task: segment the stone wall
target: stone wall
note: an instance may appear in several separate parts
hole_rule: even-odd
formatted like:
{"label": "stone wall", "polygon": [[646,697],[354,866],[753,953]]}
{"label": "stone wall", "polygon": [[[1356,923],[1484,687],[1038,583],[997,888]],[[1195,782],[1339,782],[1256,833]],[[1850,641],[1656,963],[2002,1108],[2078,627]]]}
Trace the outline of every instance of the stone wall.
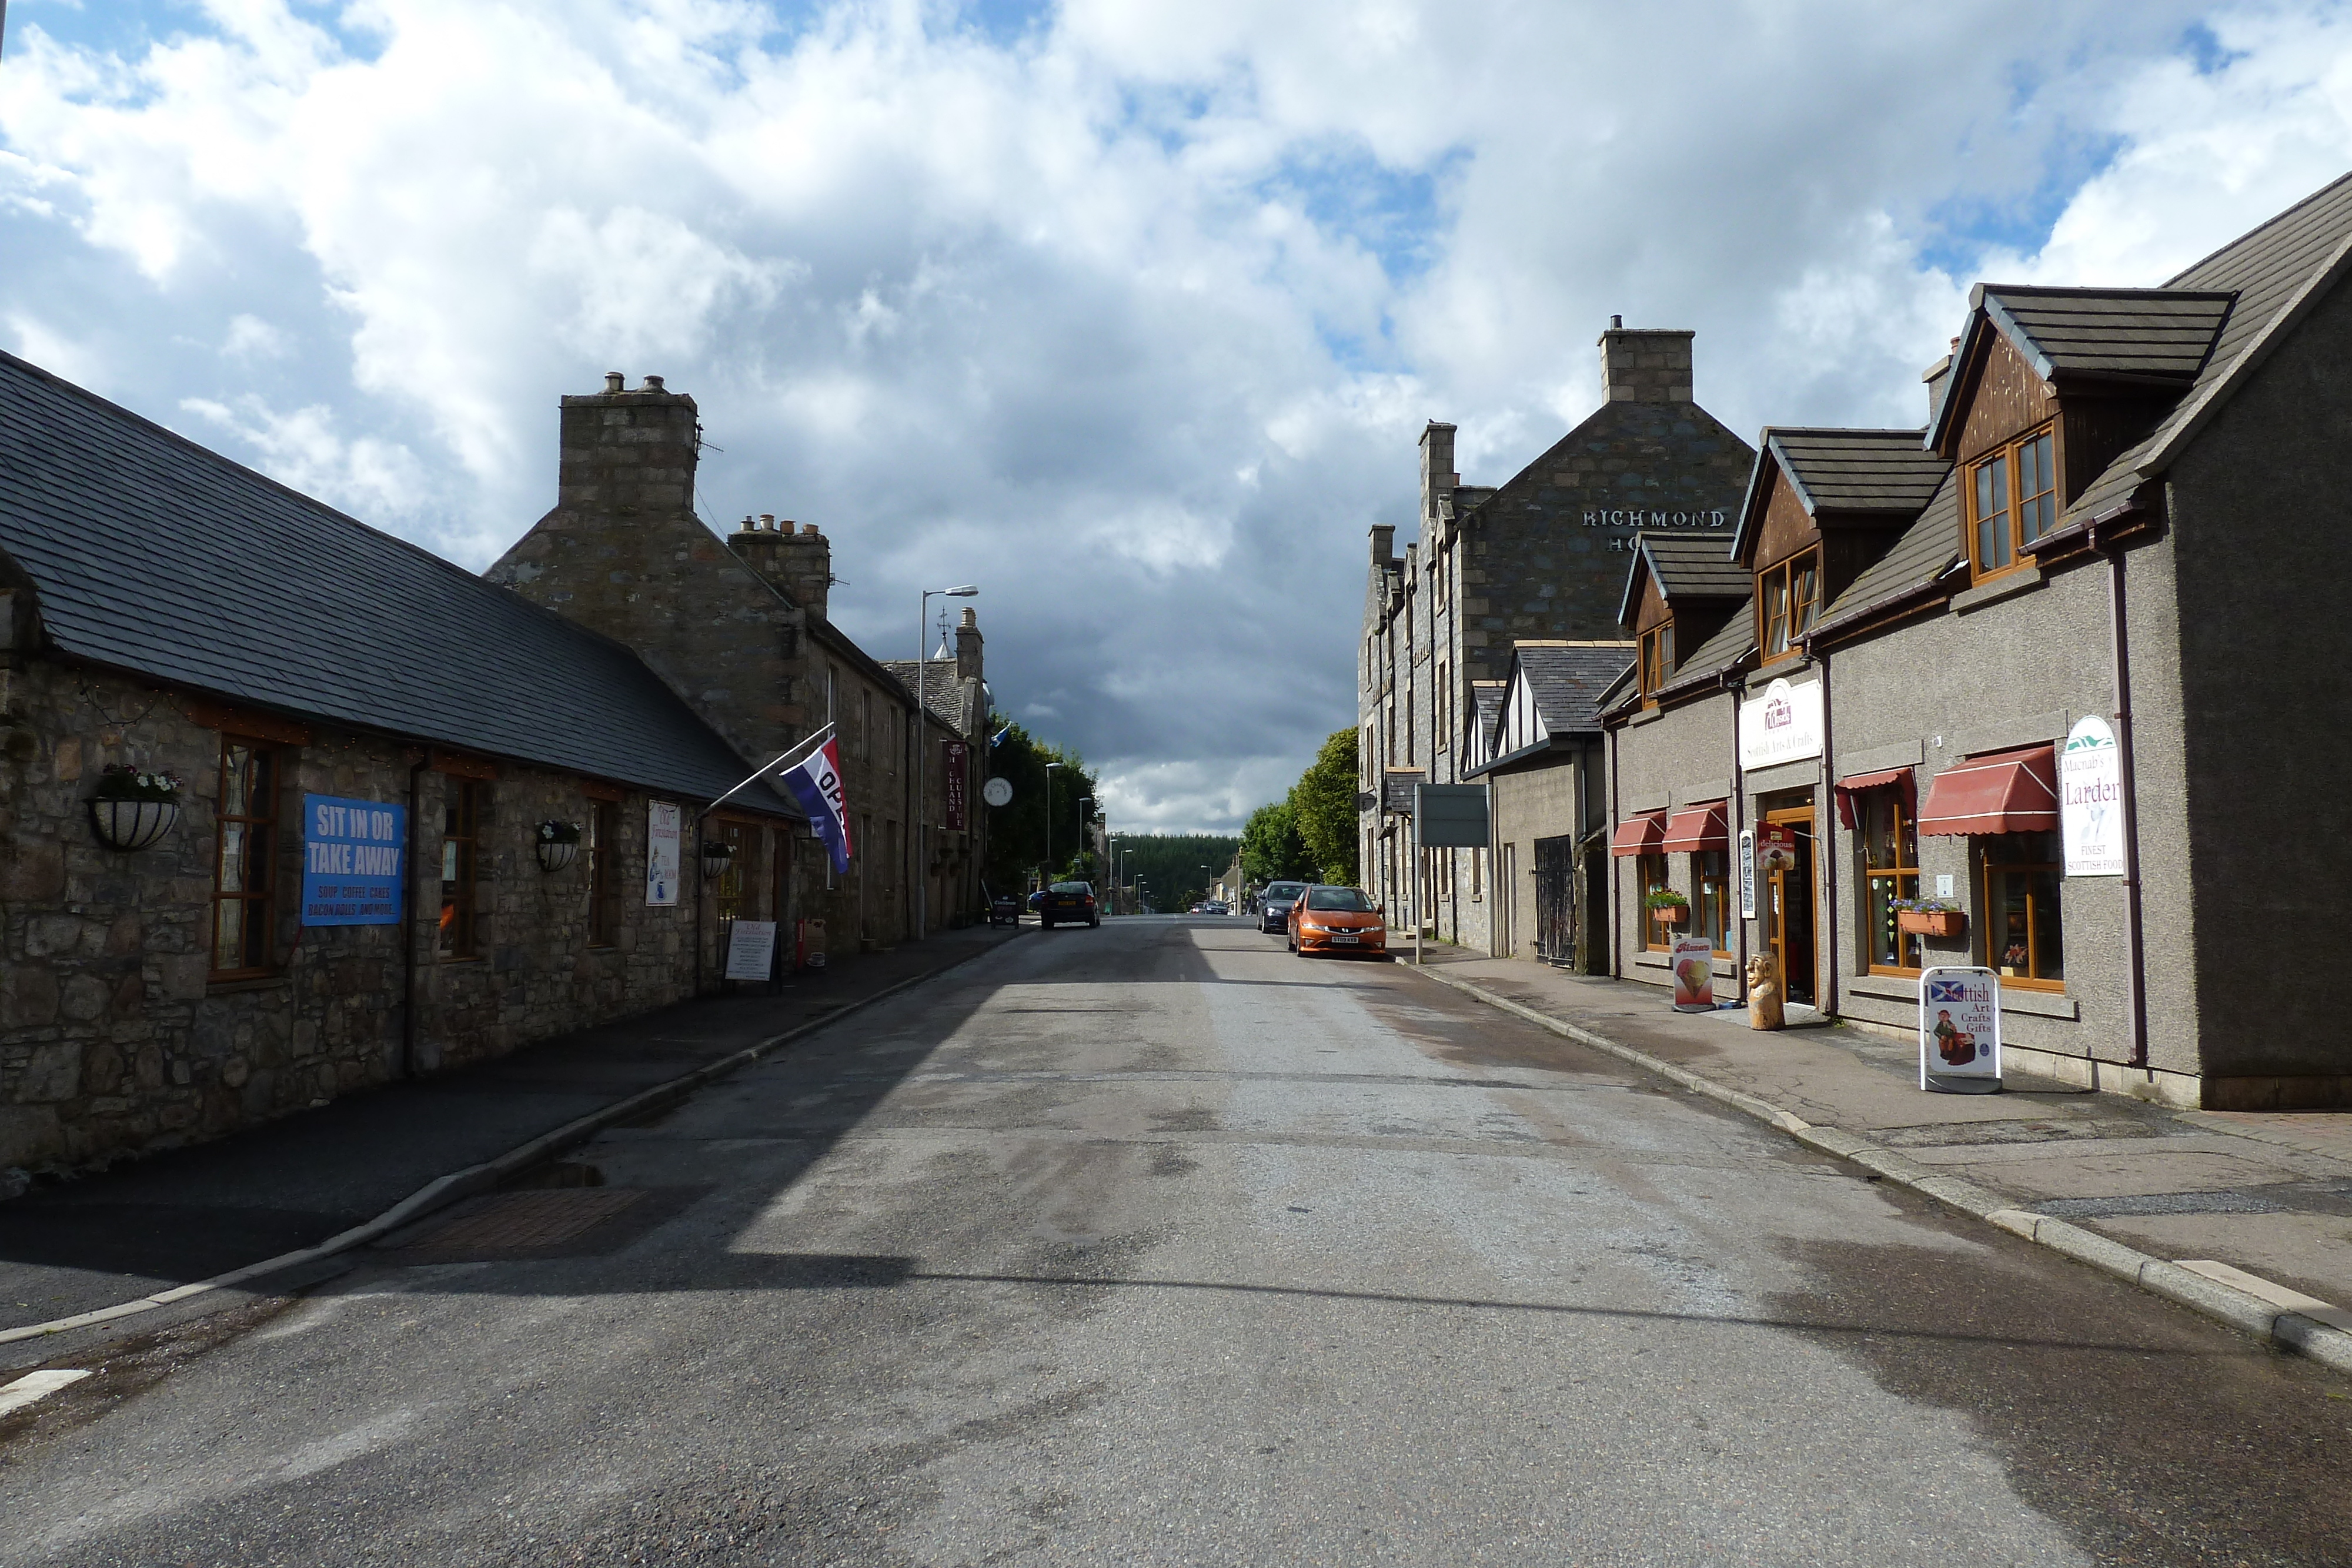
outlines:
{"label": "stone wall", "polygon": [[[10,715],[0,742],[0,1166],[75,1166],[219,1134],[398,1077],[499,1055],[527,1042],[678,1000],[693,989],[697,868],[689,856],[686,896],[676,908],[646,907],[642,889],[647,795],[630,791],[614,804],[616,920],[610,946],[588,947],[587,865],[543,873],[531,845],[541,820],[585,821],[589,782],[556,772],[502,765],[487,786],[478,863],[479,957],[434,962],[446,776],[425,747],[314,724],[280,748],[270,973],[257,978],[213,981],[209,944],[223,716],[201,702],[79,668],[36,659],[12,671]],[[404,1010],[404,925],[304,927],[299,924],[301,796],[306,792],[403,803],[415,787],[409,939],[415,956],[415,1025],[412,1050]],[[155,848],[122,854],[98,843],[84,804],[108,762],[175,772],[186,787],[179,823]]]}

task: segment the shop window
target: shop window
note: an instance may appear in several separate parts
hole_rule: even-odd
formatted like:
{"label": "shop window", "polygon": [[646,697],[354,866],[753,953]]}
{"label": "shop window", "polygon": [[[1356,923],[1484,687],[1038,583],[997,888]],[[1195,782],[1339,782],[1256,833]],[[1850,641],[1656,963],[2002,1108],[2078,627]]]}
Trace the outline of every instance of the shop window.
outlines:
{"label": "shop window", "polygon": [[615,821],[617,814],[614,803],[605,800],[591,800],[583,831],[588,896],[588,943],[593,946],[614,946],[617,919],[617,901],[614,895]]}
{"label": "shop window", "polygon": [[1730,921],[1729,856],[1725,851],[1703,851],[1692,854],[1695,896],[1691,914],[1693,934],[1706,936],[1717,956],[1730,956]]}
{"label": "shop window", "polygon": [[1867,916],[1863,928],[1865,969],[1871,973],[1916,975],[1922,966],[1919,936],[1899,930],[1895,901],[1918,897],[1920,882],[1916,827],[1901,788],[1888,787],[1860,791],[1853,801],[1866,888]]}
{"label": "shop window", "polygon": [[452,778],[446,781],[445,821],[441,869],[442,898],[436,954],[439,961],[462,961],[478,956],[478,837],[488,786],[478,782]]}
{"label": "shop window", "polygon": [[274,753],[257,741],[223,737],[217,816],[218,836],[213,898],[213,977],[246,977],[268,972],[274,956],[273,947],[278,818],[278,772]]}
{"label": "shop window", "polygon": [[1638,879],[1641,890],[1640,915],[1643,925],[1644,945],[1648,949],[1664,951],[1671,949],[1672,931],[1656,920],[1648,904],[1649,894],[1670,886],[1667,872],[1667,857],[1663,854],[1644,854],[1637,857]]}
{"label": "shop window", "polygon": [[1980,841],[1983,895],[1981,924],[1986,964],[1998,969],[2005,985],[2057,991],[2063,988],[2063,934],[2060,906],[2061,872],[2054,832],[2031,832],[1987,837]]}
{"label": "shop window", "polygon": [[2054,437],[2047,428],[1992,453],[1970,467],[1968,486],[1971,560],[1974,578],[1983,579],[2012,570],[2024,560],[2023,549],[2046,536],[2055,525],[2058,505],[2054,463]]}
{"label": "shop window", "polygon": [[1763,663],[1793,655],[1802,636],[1815,625],[1821,611],[1820,551],[1816,549],[1806,550],[1759,573],[1758,591],[1759,637]]}
{"label": "shop window", "polygon": [[718,917],[723,921],[731,921],[745,914],[745,889],[750,883],[751,868],[748,863],[751,835],[740,824],[722,823],[710,830],[709,836],[714,841],[727,844],[731,852],[717,883]]}
{"label": "shop window", "polygon": [[1654,696],[1663,686],[1673,672],[1675,655],[1673,622],[1669,620],[1640,637],[1640,691],[1644,697]]}

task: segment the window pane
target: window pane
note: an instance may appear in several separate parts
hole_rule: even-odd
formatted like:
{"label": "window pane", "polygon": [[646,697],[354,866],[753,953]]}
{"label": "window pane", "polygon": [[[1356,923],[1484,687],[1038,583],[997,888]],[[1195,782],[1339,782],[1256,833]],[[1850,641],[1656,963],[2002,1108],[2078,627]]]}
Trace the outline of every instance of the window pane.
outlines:
{"label": "window pane", "polygon": [[1996,570],[2009,564],[2012,555],[2010,528],[2007,465],[2005,458],[1998,458],[1981,465],[1976,471],[1977,529],[1977,563],[1979,570]]}
{"label": "window pane", "polygon": [[241,900],[222,900],[214,904],[215,920],[214,968],[225,971],[245,967],[241,940],[242,929]]}
{"label": "window pane", "polygon": [[229,743],[224,747],[222,788],[219,812],[225,816],[252,815],[253,784],[250,774],[254,759],[253,753],[244,747]]}
{"label": "window pane", "polygon": [[1728,952],[1728,887],[1727,857],[1724,852],[1706,852],[1694,855],[1694,872],[1697,893],[1697,905],[1693,912],[1695,932],[1708,938],[1711,947],[1717,952]]}
{"label": "window pane", "polygon": [[1768,655],[1785,651],[1788,645],[1788,580],[1785,570],[1776,570],[1764,578],[1767,622],[1763,650]]}
{"label": "window pane", "polygon": [[217,886],[221,893],[241,893],[248,889],[247,853],[248,839],[247,830],[242,822],[227,821],[221,824],[220,856]]}
{"label": "window pane", "polygon": [[1791,627],[1792,636],[1810,629],[1815,620],[1819,607],[1818,566],[1809,558],[1804,563],[1793,570]]}
{"label": "window pane", "polygon": [[1916,897],[1919,879],[1914,874],[1874,873],[1868,877],[1869,916],[1866,934],[1869,965],[1879,967],[1914,968],[1921,966],[1918,937],[1900,932],[1893,902],[1899,898]]}
{"label": "window pane", "polygon": [[2045,866],[2030,873],[2030,895],[2032,907],[2032,966],[2034,978],[2063,979],[2063,937],[2059,894],[2059,873],[2056,867]]}

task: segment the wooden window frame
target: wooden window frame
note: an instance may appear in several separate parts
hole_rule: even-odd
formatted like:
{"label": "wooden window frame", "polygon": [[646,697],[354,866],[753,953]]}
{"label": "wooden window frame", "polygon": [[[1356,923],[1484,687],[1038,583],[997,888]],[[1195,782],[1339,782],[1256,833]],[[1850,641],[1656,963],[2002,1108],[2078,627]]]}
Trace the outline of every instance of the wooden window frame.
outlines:
{"label": "wooden window frame", "polygon": [[[1709,936],[1713,956],[1731,958],[1730,854],[1727,850],[1693,852],[1691,855],[1693,934]],[[1711,868],[1715,873],[1711,881],[1708,874]]]}
{"label": "wooden window frame", "polygon": [[[1854,793],[1853,804],[1858,875],[1864,915],[1857,924],[1863,941],[1862,963],[1864,974],[1916,977],[1923,971],[1922,936],[1895,929],[1894,951],[1898,957],[1908,956],[1916,961],[1908,965],[1881,962],[1877,922],[1893,918],[1892,900],[1917,896],[1921,882],[1916,819],[1906,809],[1905,791],[1895,784]],[[1892,811],[1894,823],[1892,862],[1879,865],[1874,812],[1882,809]],[[1881,891],[1890,906],[1881,908]]]}
{"label": "wooden window frame", "polygon": [[[1978,846],[1978,881],[1982,915],[1979,923],[1984,964],[2000,973],[2002,988],[2063,994],[2065,990],[2063,916],[2064,874],[2054,832],[1986,838]],[[1996,931],[1995,923],[2002,913],[1994,897],[1996,876],[2027,876],[2025,964],[2018,967],[2002,963],[2007,948],[1996,946],[2007,933]],[[2057,904],[2046,912],[2048,919],[2059,923],[2059,975],[2046,977],[2032,974],[2040,944],[2034,938],[2045,912],[2040,909],[2030,878],[2037,873],[2050,873]],[[2001,848],[2023,839],[2042,839],[2049,844],[2050,860],[1996,859]],[[2029,973],[2011,973],[2021,967]]]}
{"label": "wooden window frame", "polygon": [[1650,893],[1672,885],[1668,869],[1668,857],[1663,853],[1646,853],[1635,857],[1640,894],[1639,904],[1643,943],[1644,951],[1671,952],[1672,942],[1660,940],[1657,934],[1663,929],[1648,902]]}
{"label": "wooden window frame", "polygon": [[1654,698],[1673,672],[1675,657],[1674,621],[1670,618],[1639,636],[1639,671],[1640,689],[1646,706],[1654,706]]}
{"label": "wooden window frame", "polygon": [[[2027,549],[2054,529],[2061,502],[2056,477],[2058,455],[2056,423],[2052,420],[1966,464],[1963,484],[1964,542],[1974,582],[1993,580],[2035,564]],[[1986,559],[1987,526],[1991,524],[2001,538],[2007,558],[1988,565]],[[1988,488],[2000,491],[2000,505],[1994,507],[1984,497]],[[2028,532],[2028,511],[2034,512],[2041,526]]]}
{"label": "wooden window frame", "polygon": [[[1822,552],[1818,543],[1802,549],[1758,572],[1755,592],[1759,664],[1768,666],[1801,654],[1801,636],[1818,624],[1822,609]],[[1771,599],[1776,584],[1784,596],[1783,609],[1776,614]],[[1807,596],[1800,600],[1797,591],[1801,580],[1807,589]],[[1785,634],[1785,639],[1776,650],[1774,637]]]}
{"label": "wooden window frame", "polygon": [[[282,786],[278,747],[269,740],[244,735],[223,734],[220,737],[209,950],[209,980],[228,981],[263,977],[275,973],[278,863],[279,806]],[[229,812],[232,758],[240,752],[262,769],[263,781],[259,791],[245,790],[247,811]],[[239,964],[221,966],[223,905],[238,905]],[[223,876],[234,826],[247,852],[240,889],[224,892]],[[255,792],[265,797],[266,813],[251,810]],[[257,843],[260,849],[257,876],[251,850]]]}
{"label": "wooden window frame", "polygon": [[584,833],[587,863],[585,880],[588,898],[586,946],[601,950],[616,946],[617,902],[614,896],[613,863],[617,849],[618,810],[615,801],[593,795],[588,799]]}
{"label": "wooden window frame", "polygon": [[725,869],[719,873],[714,889],[718,919],[724,923],[746,916],[745,899],[751,884],[748,875],[749,845],[756,841],[754,833],[741,821],[721,819],[706,830],[706,836],[729,844],[732,850]]}
{"label": "wooden window frame", "polygon": [[[478,886],[482,810],[488,785],[484,781],[452,775],[445,783],[442,857],[443,900],[436,934],[436,963],[453,964],[481,961]],[[450,831],[453,815],[464,831]]]}

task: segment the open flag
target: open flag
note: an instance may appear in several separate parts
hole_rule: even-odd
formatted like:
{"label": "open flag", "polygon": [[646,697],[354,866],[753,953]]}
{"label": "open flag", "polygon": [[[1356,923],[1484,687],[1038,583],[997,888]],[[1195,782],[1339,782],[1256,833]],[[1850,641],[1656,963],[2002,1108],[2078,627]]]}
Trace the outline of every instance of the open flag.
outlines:
{"label": "open flag", "polygon": [[806,811],[814,832],[828,848],[835,875],[846,873],[853,848],[835,738],[829,737],[801,762],[782,771],[782,779]]}

